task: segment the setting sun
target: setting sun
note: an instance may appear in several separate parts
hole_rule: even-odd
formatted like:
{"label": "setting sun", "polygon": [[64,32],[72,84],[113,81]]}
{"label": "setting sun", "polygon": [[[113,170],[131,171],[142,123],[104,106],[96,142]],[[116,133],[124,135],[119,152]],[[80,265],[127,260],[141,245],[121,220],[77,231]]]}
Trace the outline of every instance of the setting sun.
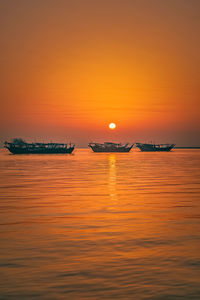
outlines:
{"label": "setting sun", "polygon": [[114,123],[110,123],[109,126],[109,128],[113,130],[114,129],[116,128],[116,124]]}

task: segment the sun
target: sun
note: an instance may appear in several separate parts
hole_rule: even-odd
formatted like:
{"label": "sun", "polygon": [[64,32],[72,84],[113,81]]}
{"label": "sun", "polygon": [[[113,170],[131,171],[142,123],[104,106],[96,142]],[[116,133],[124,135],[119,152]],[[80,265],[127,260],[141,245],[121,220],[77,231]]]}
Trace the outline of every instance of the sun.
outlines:
{"label": "sun", "polygon": [[110,129],[112,130],[116,128],[116,124],[114,123],[110,123],[109,126]]}

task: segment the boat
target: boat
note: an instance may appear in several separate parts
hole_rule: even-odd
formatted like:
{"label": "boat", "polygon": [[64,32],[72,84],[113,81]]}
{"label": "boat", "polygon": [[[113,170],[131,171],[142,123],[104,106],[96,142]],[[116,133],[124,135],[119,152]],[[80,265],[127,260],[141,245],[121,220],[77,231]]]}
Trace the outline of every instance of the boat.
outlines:
{"label": "boat", "polygon": [[172,149],[174,148],[175,144],[150,144],[140,143],[136,143],[136,147],[138,147],[141,151],[146,152],[158,152],[163,151],[168,152]]}
{"label": "boat", "polygon": [[4,147],[8,149],[11,153],[16,154],[61,154],[59,153],[66,154],[71,154],[76,146],[71,144],[53,143],[28,143],[22,139],[13,139],[13,141],[11,142],[6,142],[4,143]]}
{"label": "boat", "polygon": [[129,152],[132,148],[134,144],[130,145],[129,144],[129,143],[122,145],[124,144],[118,143],[109,142],[106,142],[102,143],[89,143],[88,146],[95,152]]}

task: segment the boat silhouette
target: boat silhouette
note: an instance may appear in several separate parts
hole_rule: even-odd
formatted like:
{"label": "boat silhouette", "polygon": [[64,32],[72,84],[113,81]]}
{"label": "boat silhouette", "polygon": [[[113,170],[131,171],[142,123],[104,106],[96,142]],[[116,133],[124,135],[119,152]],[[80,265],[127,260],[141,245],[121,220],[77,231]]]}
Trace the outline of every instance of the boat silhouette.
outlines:
{"label": "boat silhouette", "polygon": [[11,142],[6,142],[4,143],[4,147],[8,149],[11,153],[16,154],[59,154],[61,153],[66,154],[70,154],[74,151],[75,145],[68,144],[56,143],[28,143],[21,139],[15,139]]}
{"label": "boat silhouette", "polygon": [[136,143],[136,147],[138,147],[141,151],[146,152],[152,152],[163,151],[168,152],[172,150],[170,149],[173,149],[175,145],[176,144],[150,144],[140,143]]}
{"label": "boat silhouette", "polygon": [[134,144],[130,145],[129,144],[129,143],[122,145],[124,144],[118,143],[109,142],[106,142],[102,143],[89,143],[88,146],[95,152],[129,152],[132,148]]}

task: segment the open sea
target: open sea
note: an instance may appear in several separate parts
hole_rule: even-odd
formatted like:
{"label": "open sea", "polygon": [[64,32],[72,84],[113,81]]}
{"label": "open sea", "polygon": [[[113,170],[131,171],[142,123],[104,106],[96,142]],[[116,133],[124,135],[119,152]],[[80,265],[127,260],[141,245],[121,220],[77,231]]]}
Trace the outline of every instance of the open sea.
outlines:
{"label": "open sea", "polygon": [[88,149],[76,149],[72,155],[10,155],[6,149],[0,149],[0,299],[92,299],[200,299],[200,150],[176,149],[168,153],[145,153],[135,149],[128,153],[111,154],[95,153]]}

